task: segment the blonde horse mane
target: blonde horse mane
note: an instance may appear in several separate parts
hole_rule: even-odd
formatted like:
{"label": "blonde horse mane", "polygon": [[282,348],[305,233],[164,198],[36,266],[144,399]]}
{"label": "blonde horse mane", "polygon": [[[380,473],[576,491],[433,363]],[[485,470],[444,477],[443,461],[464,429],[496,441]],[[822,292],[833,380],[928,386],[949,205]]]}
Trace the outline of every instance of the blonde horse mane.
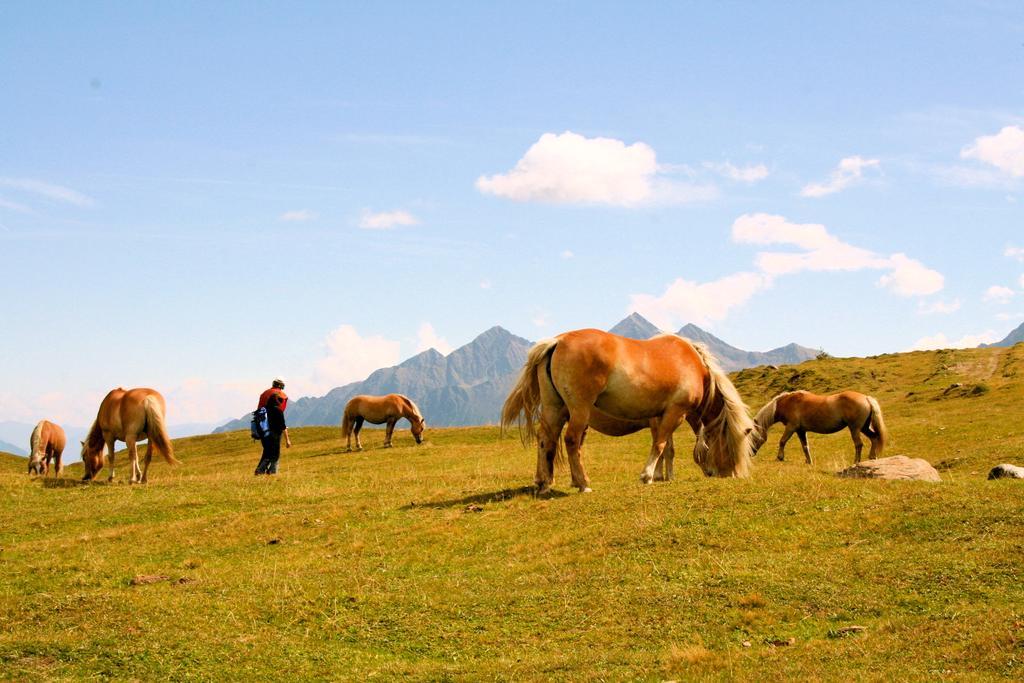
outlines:
{"label": "blonde horse mane", "polygon": [[[695,449],[695,457],[699,451],[703,458],[708,458],[716,473],[740,477],[749,477],[752,448],[750,436],[755,423],[749,416],[748,409],[734,386],[707,347],[703,344],[687,340],[701,359],[709,373],[707,392],[701,405],[701,419],[704,424],[698,439],[706,440],[706,450],[701,448]],[[721,408],[713,417],[708,414],[720,402]]]}
{"label": "blonde horse mane", "polygon": [[[42,437],[41,433],[43,428],[44,420],[40,420],[34,428],[30,438],[30,461],[34,461],[37,460],[36,456],[42,441]],[[45,455],[39,452],[39,460]]]}
{"label": "blonde horse mane", "polygon": [[418,421],[423,422],[424,420],[423,416],[415,402],[407,396],[400,394],[397,395],[408,404],[408,406],[411,410]]}

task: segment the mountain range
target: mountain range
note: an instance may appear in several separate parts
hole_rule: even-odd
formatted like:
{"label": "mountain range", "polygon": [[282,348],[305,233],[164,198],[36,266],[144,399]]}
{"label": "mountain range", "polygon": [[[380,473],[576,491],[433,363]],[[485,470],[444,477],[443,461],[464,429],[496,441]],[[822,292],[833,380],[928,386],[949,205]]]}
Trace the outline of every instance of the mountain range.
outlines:
{"label": "mountain range", "polygon": [[[338,425],[346,402],[356,395],[402,393],[413,399],[426,417],[429,426],[462,426],[497,423],[504,400],[521,370],[532,342],[496,325],[446,356],[431,348],[416,355],[396,366],[376,370],[364,380],[337,387],[321,397],[303,397],[288,403],[287,420],[291,426]],[[677,334],[706,344],[727,371],[768,364],[778,365],[799,363],[815,357],[820,352],[794,343],[765,352],[748,352],[732,346],[694,325],[685,325]],[[608,331],[630,338],[645,339],[663,332],[639,314],[633,313]],[[218,427],[216,433],[248,428],[250,419],[247,415]]]}
{"label": "mountain range", "polygon": [[1013,346],[1018,343],[1024,342],[1024,323],[1023,323],[1010,332],[1003,340],[989,344],[981,344],[979,348],[992,347],[1008,347]]}

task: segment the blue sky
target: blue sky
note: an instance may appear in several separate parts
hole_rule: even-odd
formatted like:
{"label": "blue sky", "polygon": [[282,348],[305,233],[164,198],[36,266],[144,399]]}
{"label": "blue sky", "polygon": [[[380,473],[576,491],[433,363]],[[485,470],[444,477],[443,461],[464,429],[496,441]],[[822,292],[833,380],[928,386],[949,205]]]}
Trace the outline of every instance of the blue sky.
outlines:
{"label": "blue sky", "polygon": [[433,345],[445,352],[497,323],[531,340],[581,326],[608,327],[634,309],[669,328],[693,321],[737,346],[758,351],[793,341],[845,356],[998,340],[1024,318],[1024,115],[1024,10],[1019,3],[508,3],[142,4],[4,2],[0,9],[0,255],[8,286],[2,301],[0,420],[87,422],[110,387],[148,384],[168,395],[171,423],[213,422],[242,413],[274,374],[285,375],[293,395],[316,394]]}

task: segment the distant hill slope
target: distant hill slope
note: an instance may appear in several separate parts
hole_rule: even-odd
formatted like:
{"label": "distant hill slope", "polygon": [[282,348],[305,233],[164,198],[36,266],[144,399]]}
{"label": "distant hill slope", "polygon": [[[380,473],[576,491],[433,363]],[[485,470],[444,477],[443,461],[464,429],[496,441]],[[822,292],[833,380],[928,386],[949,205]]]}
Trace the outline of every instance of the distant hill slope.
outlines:
{"label": "distant hill slope", "polygon": [[4,452],[20,456],[27,456],[28,453],[27,449],[19,447],[7,441],[0,441],[0,452]]}
{"label": "distant hill slope", "polygon": [[1009,347],[1019,343],[1024,342],[1024,323],[1023,323],[1009,333],[1003,340],[989,344],[981,344],[980,348],[995,347]]}
{"label": "distant hill slope", "polygon": [[[338,425],[346,402],[355,395],[401,393],[409,396],[418,404],[431,426],[465,426],[497,423],[504,400],[520,371],[532,342],[496,326],[446,356],[431,348],[395,366],[376,370],[364,380],[335,388],[322,397],[304,397],[290,402],[288,410],[288,423],[293,426]],[[793,344],[766,352],[748,352],[736,348],[694,325],[687,325],[679,331],[681,335],[707,344],[727,371],[760,365],[796,364],[815,357],[818,351]],[[662,331],[636,312],[611,328],[611,332],[631,338],[646,339]],[[247,415],[214,429],[216,433],[248,429],[249,419]]]}

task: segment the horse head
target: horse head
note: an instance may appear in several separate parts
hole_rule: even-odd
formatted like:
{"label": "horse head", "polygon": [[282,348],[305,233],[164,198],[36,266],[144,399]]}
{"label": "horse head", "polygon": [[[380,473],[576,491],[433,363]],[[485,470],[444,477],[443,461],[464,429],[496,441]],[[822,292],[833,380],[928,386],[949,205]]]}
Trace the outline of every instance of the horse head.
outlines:
{"label": "horse head", "polygon": [[422,437],[426,424],[424,418],[420,417],[421,418],[411,420],[411,432],[417,444],[422,444]]}
{"label": "horse head", "polygon": [[88,480],[103,469],[105,446],[101,443],[98,447],[91,445],[91,440],[81,441],[81,457],[85,471],[83,479]]}
{"label": "horse head", "polygon": [[763,446],[767,439],[767,429],[759,425],[757,425],[752,429],[750,438],[752,450],[752,455],[756,455],[760,448]]}
{"label": "horse head", "polygon": [[44,474],[44,469],[43,460],[37,457],[33,454],[28,463],[28,473],[31,475],[35,474],[40,475]]}

